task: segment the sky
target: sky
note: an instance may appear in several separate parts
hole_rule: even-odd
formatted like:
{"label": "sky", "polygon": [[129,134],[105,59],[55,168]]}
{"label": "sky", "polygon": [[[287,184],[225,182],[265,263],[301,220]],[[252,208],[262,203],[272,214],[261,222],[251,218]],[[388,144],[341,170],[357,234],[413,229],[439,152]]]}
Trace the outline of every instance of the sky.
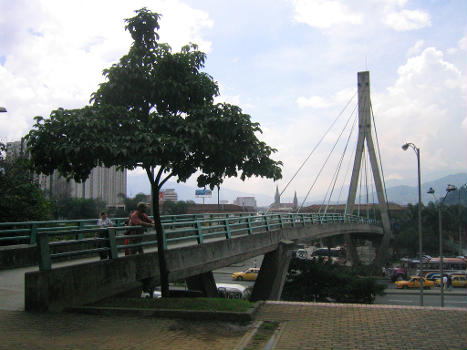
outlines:
{"label": "sky", "polygon": [[[0,114],[0,141],[17,141],[31,129],[34,115],[48,116],[55,108],[79,108],[89,103],[90,96],[104,80],[102,71],[118,61],[129,49],[131,38],[124,28],[124,19],[134,16],[134,10],[144,7],[161,14],[160,41],[169,43],[175,52],[189,42],[196,43],[207,55],[205,70],[218,82],[221,93],[215,101],[236,104],[256,122],[260,122],[263,133],[257,137],[278,150],[273,157],[283,162],[283,179],[276,182],[256,177],[243,182],[238,179],[225,179],[224,187],[244,192],[273,195],[277,185],[285,198],[292,198],[295,190],[300,198],[322,198],[326,192],[337,195],[338,189],[348,183],[357,133],[347,136],[356,114],[352,112],[356,104],[357,72],[370,71],[371,99],[385,180],[389,182],[414,185],[417,178],[417,164],[415,152],[402,152],[401,145],[410,141],[420,148],[422,181],[467,171],[466,67],[467,2],[463,0],[254,0],[225,1],[221,0],[120,1],[0,0],[0,105],[9,111]],[[309,159],[295,178],[286,186],[311,152]],[[339,161],[341,165],[338,180],[333,181]],[[334,146],[335,150],[322,170],[322,166]],[[196,180],[193,176],[187,183],[195,186]],[[321,143],[319,139],[334,125]],[[339,144],[333,146],[341,133]],[[345,148],[345,157],[340,160]]]}

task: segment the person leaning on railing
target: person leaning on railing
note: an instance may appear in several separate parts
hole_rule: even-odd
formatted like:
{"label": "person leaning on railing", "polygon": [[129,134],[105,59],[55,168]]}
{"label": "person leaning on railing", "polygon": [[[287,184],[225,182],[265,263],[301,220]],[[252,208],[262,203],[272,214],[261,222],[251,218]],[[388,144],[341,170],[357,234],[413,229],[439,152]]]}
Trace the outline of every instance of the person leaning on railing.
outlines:
{"label": "person leaning on railing", "polygon": [[[112,227],[113,225],[112,221],[107,217],[107,213],[103,211],[100,215],[100,217],[97,222],[97,226],[102,229],[109,227]],[[110,252],[108,251],[100,251],[99,253],[101,260],[105,259],[110,258]],[[104,230],[99,230],[97,237],[102,238],[106,238],[106,235]],[[107,246],[106,242],[101,241],[98,246],[101,248]]]}
{"label": "person leaning on railing", "polygon": [[[130,214],[129,221],[129,226],[144,226],[139,228],[130,229],[125,233],[128,235],[140,235],[144,234],[144,227],[154,227],[154,222],[149,217],[146,213],[147,207],[143,201],[137,204],[137,208],[134,212]],[[136,247],[130,247],[130,254],[137,254],[135,253],[143,254],[143,246],[138,246]],[[137,244],[143,242],[143,237],[136,237],[134,238],[130,238],[129,241],[130,244]]]}

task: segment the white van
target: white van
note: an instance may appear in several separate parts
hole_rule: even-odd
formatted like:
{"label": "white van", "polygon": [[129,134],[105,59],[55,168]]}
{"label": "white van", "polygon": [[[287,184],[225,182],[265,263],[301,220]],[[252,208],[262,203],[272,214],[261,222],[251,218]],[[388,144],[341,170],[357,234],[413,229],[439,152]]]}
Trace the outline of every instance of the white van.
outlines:
{"label": "white van", "polygon": [[244,286],[239,284],[221,283],[216,283],[216,285],[218,292],[219,297],[233,299],[248,299],[250,295],[250,288]]}

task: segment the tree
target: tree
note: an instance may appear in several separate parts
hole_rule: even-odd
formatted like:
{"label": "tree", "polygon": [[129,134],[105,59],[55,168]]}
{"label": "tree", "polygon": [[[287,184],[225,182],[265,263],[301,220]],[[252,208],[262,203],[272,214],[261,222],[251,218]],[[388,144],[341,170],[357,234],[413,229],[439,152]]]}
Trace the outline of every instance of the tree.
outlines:
{"label": "tree", "polygon": [[51,204],[45,197],[38,185],[33,179],[32,172],[28,159],[22,156],[12,159],[5,159],[3,156],[5,149],[4,145],[0,144],[0,221],[9,222],[21,221],[20,222],[35,220],[44,220],[51,219]]}
{"label": "tree", "polygon": [[206,56],[193,44],[183,47],[180,52],[173,53],[169,45],[158,42],[159,15],[144,8],[136,11],[136,16],[126,20],[126,28],[131,34],[133,42],[129,51],[120,61],[104,71],[106,80],[92,96],[92,105],[72,110],[59,109],[52,112],[48,120],[37,116],[34,128],[28,135],[28,145],[35,163],[43,173],[49,174],[56,168],[62,175],[81,180],[86,179],[93,167],[99,165],[133,169],[140,167],[145,170],[151,185],[153,212],[157,234],[162,295],[168,296],[168,275],[163,247],[163,234],[159,211],[159,191],[169,178],[174,177],[183,182],[196,172],[200,174],[197,179],[199,187],[220,185],[225,177],[239,176],[243,180],[254,175],[276,179],[281,177],[280,162],[269,158],[276,150],[257,139],[256,133],[261,132],[259,124],[251,122],[249,115],[243,114],[239,107],[226,104],[214,104],[213,99],[218,93],[218,86],[210,75],[202,71]]}
{"label": "tree", "polygon": [[361,265],[353,268],[336,264],[329,262],[325,263],[321,260],[304,260],[295,258],[290,262],[288,276],[282,294],[281,299],[285,300],[302,301],[327,301],[329,297],[338,302],[365,303],[372,303],[376,294],[382,295],[384,291],[384,286],[377,283],[375,278],[362,276],[363,269]]}
{"label": "tree", "polygon": [[55,209],[57,218],[74,219],[84,219],[97,218],[101,211],[105,210],[106,204],[104,201],[98,199],[72,198],[71,197],[60,199],[55,202]]}
{"label": "tree", "polygon": [[187,213],[188,203],[184,201],[164,201],[162,207],[162,211],[161,211],[163,215],[174,215],[185,214]]}

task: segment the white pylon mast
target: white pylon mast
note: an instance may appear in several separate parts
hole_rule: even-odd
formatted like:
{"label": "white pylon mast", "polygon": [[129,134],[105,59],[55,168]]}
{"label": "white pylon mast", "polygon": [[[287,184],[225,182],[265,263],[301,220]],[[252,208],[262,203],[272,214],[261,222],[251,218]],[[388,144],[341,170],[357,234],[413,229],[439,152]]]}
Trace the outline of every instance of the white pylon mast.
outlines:
{"label": "white pylon mast", "polygon": [[[388,210],[384,193],[379,166],[378,164],[371,131],[370,89],[369,72],[366,71],[362,72],[358,72],[358,88],[359,120],[359,131],[356,151],[349,192],[346,208],[346,214],[353,214],[357,190],[357,186],[360,173],[362,157],[364,148],[366,142],[368,152],[378,199],[378,206],[380,211],[384,234],[378,254],[376,263],[381,264],[385,257],[391,235],[391,228],[389,218]],[[348,235],[346,239],[347,244],[352,244]]]}

